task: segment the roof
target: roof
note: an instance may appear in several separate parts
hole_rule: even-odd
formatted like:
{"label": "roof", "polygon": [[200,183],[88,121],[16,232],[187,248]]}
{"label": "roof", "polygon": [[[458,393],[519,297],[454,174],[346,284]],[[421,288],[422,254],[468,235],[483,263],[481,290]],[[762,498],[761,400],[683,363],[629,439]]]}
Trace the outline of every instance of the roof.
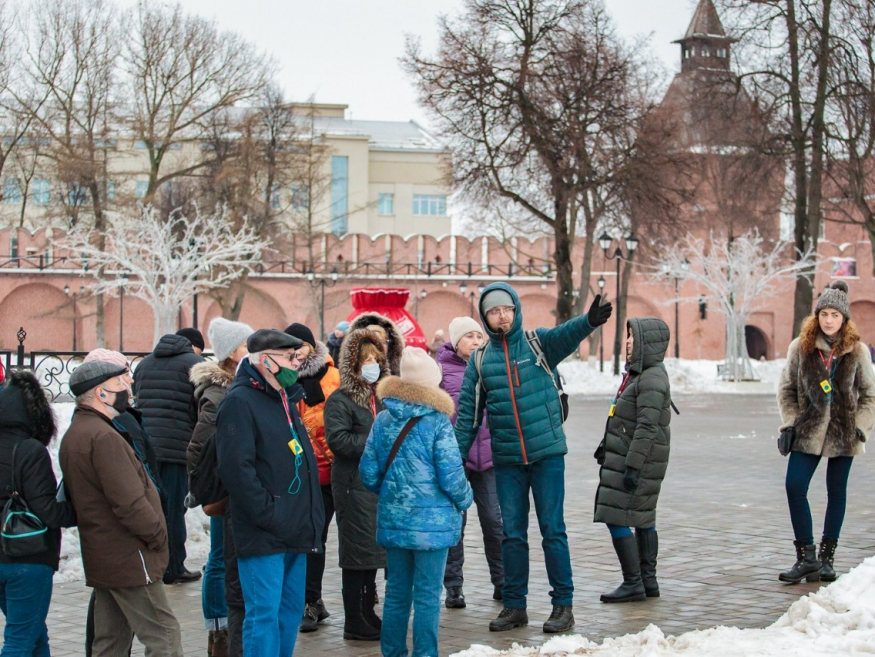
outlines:
{"label": "roof", "polygon": [[315,132],[329,136],[359,136],[368,138],[370,148],[378,150],[406,150],[442,152],[446,149],[435,138],[414,121],[403,122],[383,121],[367,121],[353,120],[337,117],[314,117],[313,121]]}
{"label": "roof", "polygon": [[712,0],[700,0],[689,26],[682,40],[705,37],[728,38]]}

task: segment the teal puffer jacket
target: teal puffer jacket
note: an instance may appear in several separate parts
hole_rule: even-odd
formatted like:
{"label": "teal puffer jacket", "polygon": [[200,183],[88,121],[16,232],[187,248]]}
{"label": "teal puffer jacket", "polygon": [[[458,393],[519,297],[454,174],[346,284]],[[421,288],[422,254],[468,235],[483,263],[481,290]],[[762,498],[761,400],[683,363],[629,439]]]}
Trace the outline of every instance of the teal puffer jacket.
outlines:
{"label": "teal puffer jacket", "polygon": [[[431,550],[448,548],[457,544],[461,535],[462,513],[473,502],[473,494],[467,480],[450,421],[455,406],[448,394],[437,387],[408,383],[397,377],[388,377],[377,386],[377,393],[387,409],[378,415],[370,432],[359,467],[362,482],[368,490],[379,494],[377,521],[377,543],[384,547],[418,550]],[[385,464],[394,443],[407,421],[414,417],[422,417],[405,438],[388,470]]]}
{"label": "teal puffer jacket", "polygon": [[[669,328],[660,318],[631,318],[627,324],[634,337],[632,357],[629,362],[627,383],[618,399],[614,415],[608,419],[605,437],[605,460],[600,472],[600,481],[596,496],[594,521],[620,526],[646,528],[655,526],[657,501],[669,461],[671,405],[670,383],[663,361],[669,341]],[[631,493],[624,488],[623,479],[627,466],[639,470],[638,487]]]}
{"label": "teal puffer jacket", "polygon": [[[513,324],[506,335],[490,331],[481,304],[480,317],[489,340],[481,365],[484,388],[479,396],[482,407],[484,396],[492,442],[493,462],[495,466],[525,464],[568,452],[562,422],[562,410],[558,394],[550,377],[538,364],[524,334],[522,311],[517,292],[507,283],[493,283],[482,292],[481,301],[492,289],[506,290],[513,298],[516,311]],[[541,328],[537,330],[549,367],[554,370],[563,359],[570,355],[593,330],[585,314],[551,329]],[[461,390],[455,432],[461,453],[467,455],[477,433],[478,425],[474,418],[481,418],[481,412],[475,413],[475,394],[480,381],[472,356],[469,360]]]}

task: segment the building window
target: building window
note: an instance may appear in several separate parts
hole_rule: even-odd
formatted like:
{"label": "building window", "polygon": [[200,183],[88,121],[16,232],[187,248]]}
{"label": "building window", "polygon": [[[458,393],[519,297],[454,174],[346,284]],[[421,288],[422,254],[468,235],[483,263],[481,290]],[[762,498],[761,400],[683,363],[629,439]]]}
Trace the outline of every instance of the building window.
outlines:
{"label": "building window", "polygon": [[424,195],[416,194],[413,198],[413,216],[446,216],[446,195]]}
{"label": "building window", "polygon": [[50,201],[50,183],[48,179],[34,179],[32,183],[32,191],[33,200],[36,205],[48,205]]}
{"label": "building window", "polygon": [[135,196],[138,199],[144,199],[147,193],[149,182],[141,180],[140,181],[136,181]]}
{"label": "building window", "polygon": [[116,182],[112,180],[106,180],[105,183],[105,192],[106,200],[110,201],[114,201],[116,197]]}
{"label": "building window", "polygon": [[303,185],[292,185],[291,190],[291,204],[293,210],[301,211],[309,209],[310,202],[309,195],[309,190],[307,186]]}
{"label": "building window", "polygon": [[378,215],[385,216],[389,216],[394,215],[394,194],[390,193],[378,193]]}
{"label": "building window", "polygon": [[331,232],[337,235],[345,235],[348,231],[348,156],[331,156]]}
{"label": "building window", "polygon": [[279,210],[280,206],[279,188],[279,184],[274,184],[272,187],[269,198],[270,207],[274,210]]}
{"label": "building window", "polygon": [[7,204],[17,204],[21,202],[21,197],[20,180],[17,178],[6,177],[4,183],[3,202]]}
{"label": "building window", "polygon": [[855,258],[837,258],[832,258],[831,276],[834,278],[857,278],[857,264]]}
{"label": "building window", "polygon": [[71,183],[68,194],[68,205],[73,206],[81,206],[85,204],[86,198],[86,188],[78,183]]}

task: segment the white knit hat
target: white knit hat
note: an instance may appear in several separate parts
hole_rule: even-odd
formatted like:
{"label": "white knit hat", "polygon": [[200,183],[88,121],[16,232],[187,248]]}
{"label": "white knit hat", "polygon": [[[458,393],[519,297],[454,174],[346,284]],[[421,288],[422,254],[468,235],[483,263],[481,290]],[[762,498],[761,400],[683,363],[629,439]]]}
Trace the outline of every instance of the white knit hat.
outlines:
{"label": "white knit hat", "polygon": [[254,330],[245,323],[231,321],[221,317],[217,317],[211,321],[208,331],[209,340],[218,361],[222,361],[229,357],[239,346],[245,343]]}
{"label": "white knit hat", "polygon": [[449,326],[450,341],[454,349],[462,337],[468,333],[474,331],[484,334],[482,328],[477,321],[470,317],[465,316],[454,318],[451,322]]}
{"label": "white knit hat", "polygon": [[417,347],[408,346],[403,349],[400,364],[400,377],[402,381],[409,383],[438,386],[441,382],[442,374],[440,367],[427,352]]}

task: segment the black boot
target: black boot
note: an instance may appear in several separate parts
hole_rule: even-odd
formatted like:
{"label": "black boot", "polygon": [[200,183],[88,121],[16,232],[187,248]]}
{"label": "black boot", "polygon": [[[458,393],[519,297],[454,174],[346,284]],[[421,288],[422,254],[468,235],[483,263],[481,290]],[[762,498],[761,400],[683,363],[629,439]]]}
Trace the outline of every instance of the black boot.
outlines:
{"label": "black boot", "polygon": [[656,577],[656,571],[658,548],[658,536],[656,530],[646,530],[636,529],[636,539],[639,557],[641,575],[645,590],[646,597],[659,597],[660,593],[658,583]]}
{"label": "black boot", "polygon": [[445,606],[450,609],[457,608],[466,608],[466,603],[463,591],[461,586],[454,586],[447,589],[445,601]]}
{"label": "black boot", "polygon": [[489,627],[489,631],[493,632],[506,631],[518,627],[522,627],[528,625],[528,619],[526,609],[504,607],[497,618],[490,622]]}
{"label": "black boot", "polygon": [[797,560],[793,567],[788,571],[780,573],[779,578],[780,581],[791,583],[799,583],[803,578],[810,582],[816,582],[820,580],[821,563],[817,560],[816,547],[814,544],[805,544],[800,541],[794,541],[796,552]]}
{"label": "black boot", "polygon": [[542,628],[544,633],[555,633],[566,632],[572,630],[575,624],[571,605],[554,605],[551,615]]}
{"label": "black boot", "polygon": [[380,637],[380,630],[370,625],[365,619],[362,608],[362,603],[364,584],[361,571],[354,571],[342,568],[342,594],[345,614],[343,638],[349,640],[378,641]]}
{"label": "black boot", "polygon": [[374,610],[377,599],[378,600],[376,588],[376,571],[366,571],[363,573],[364,579],[364,586],[362,590],[362,611],[366,622],[377,630],[381,630],[382,622],[380,618]]}
{"label": "black boot", "polygon": [[612,541],[620,563],[624,581],[617,589],[610,593],[602,594],[600,598],[602,602],[609,603],[632,602],[643,601],[647,598],[642,580],[638,551],[635,536],[631,534]]}
{"label": "black boot", "polygon": [[820,551],[818,557],[820,564],[820,580],[832,582],[836,580],[837,576],[833,566],[835,552],[837,545],[837,539],[823,537],[820,546]]}

